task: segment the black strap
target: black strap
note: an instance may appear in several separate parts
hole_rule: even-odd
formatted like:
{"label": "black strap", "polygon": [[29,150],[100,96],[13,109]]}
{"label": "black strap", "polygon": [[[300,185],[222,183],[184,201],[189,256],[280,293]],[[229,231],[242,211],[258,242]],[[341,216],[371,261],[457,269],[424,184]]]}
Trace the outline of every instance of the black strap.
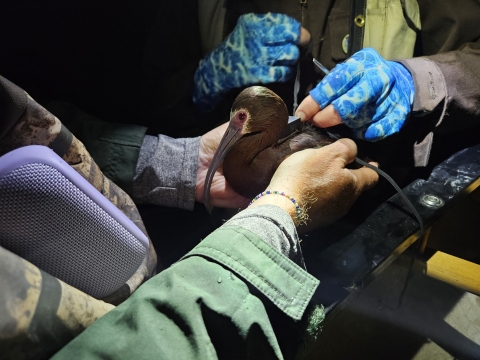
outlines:
{"label": "black strap", "polygon": [[63,346],[73,339],[75,335],[73,331],[66,326],[63,322],[56,314],[62,298],[62,288],[59,280],[41,270],[42,279],[40,296],[27,333],[32,334],[33,341],[41,347],[43,353],[50,357]]}
{"label": "black strap", "polygon": [[72,134],[62,123],[60,132],[57,136],[49,146],[55,153],[61,157],[63,157],[66,153],[72,144],[73,136]]}
{"label": "black strap", "polygon": [[356,52],[363,48],[363,43],[365,26],[360,27],[355,24],[355,18],[360,15],[363,15],[365,18],[366,6],[366,0],[353,0],[351,4],[350,23],[350,35],[348,47],[348,56],[352,56]]}

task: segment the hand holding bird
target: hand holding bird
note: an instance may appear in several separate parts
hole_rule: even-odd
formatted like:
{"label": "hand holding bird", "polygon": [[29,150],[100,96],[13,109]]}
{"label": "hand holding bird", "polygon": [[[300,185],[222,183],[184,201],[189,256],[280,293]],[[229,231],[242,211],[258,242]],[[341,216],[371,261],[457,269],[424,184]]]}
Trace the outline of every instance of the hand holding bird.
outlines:
{"label": "hand holding bird", "polygon": [[[306,231],[318,226],[325,226],[345,215],[360,194],[374,186],[378,181],[378,173],[368,168],[351,169],[345,168],[349,163],[353,162],[357,154],[356,144],[350,139],[340,139],[334,143],[318,149],[307,149],[294,154],[280,164],[267,188],[271,190],[281,190],[296,200],[303,210],[303,218],[301,230]],[[288,198],[281,196],[263,196],[252,204],[251,207],[267,204],[272,204],[280,207],[290,214],[297,227],[299,223],[295,208]]]}
{"label": "hand holding bird", "polygon": [[229,124],[215,154],[211,160],[205,179],[203,203],[210,209],[210,200],[214,195],[210,190],[214,180],[218,183],[218,170],[223,161],[221,171],[228,183],[235,192],[247,198],[251,199],[266,188],[280,163],[293,153],[304,149],[317,147],[332,143],[334,140],[325,134],[323,130],[307,125],[300,131],[296,131],[280,140],[280,136],[288,121],[288,111],[282,99],[269,89],[259,86],[252,86],[242,91],[235,100],[232,106]]}
{"label": "hand holding bird", "polygon": [[[321,130],[308,125],[280,139],[288,120],[288,113],[284,102],[274,93],[268,89],[260,86],[253,86],[242,91],[235,100],[231,110],[230,121],[202,137],[201,153],[209,155],[199,159],[199,175],[197,179],[197,199],[201,200],[199,192],[202,188],[201,182],[205,181],[203,188],[203,200],[208,210],[211,204],[219,204],[226,199],[231,203],[236,201],[240,203],[255,196],[266,189],[282,191],[295,198],[302,208],[305,216],[313,220],[309,226],[325,225],[344,215],[359,195],[378,181],[378,175],[372,170],[365,168],[350,170],[345,167],[354,160],[357,152],[356,145],[351,140],[345,139],[335,142]],[[254,205],[265,203],[273,204],[281,207],[292,215],[297,225],[301,222],[297,216],[295,207],[286,197],[273,195],[260,198]],[[220,134],[224,131],[223,138],[219,141]]]}
{"label": "hand holding bird", "polygon": [[[228,121],[202,136],[200,142],[197,176],[196,189],[196,201],[203,202],[203,198],[205,179],[206,175],[215,153],[228,126]],[[229,208],[245,208],[251,200],[240,195],[235,192],[225,178],[223,174],[222,165],[213,173],[213,179],[211,184],[210,193],[211,204],[214,206]]]}

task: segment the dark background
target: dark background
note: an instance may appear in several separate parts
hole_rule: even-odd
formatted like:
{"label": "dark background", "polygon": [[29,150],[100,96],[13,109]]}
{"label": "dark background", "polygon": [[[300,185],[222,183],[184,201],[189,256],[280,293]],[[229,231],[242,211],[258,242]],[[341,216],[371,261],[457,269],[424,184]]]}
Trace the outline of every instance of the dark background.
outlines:
{"label": "dark background", "polygon": [[[195,110],[190,97],[194,72],[202,56],[198,26],[197,0],[186,0],[181,2],[152,0],[130,1],[125,0],[85,1],[70,1],[48,0],[36,1],[19,0],[3,2],[0,6],[0,74],[23,88],[44,107],[53,99],[75,104],[83,111],[105,121],[146,125],[150,134],[160,133],[176,137],[200,135],[217,124],[228,120],[229,99],[214,113],[203,114]],[[373,159],[403,187],[418,178],[427,178],[433,167],[455,152],[477,142],[477,128],[461,133],[436,135],[431,160],[427,168],[413,169],[413,144],[439,116],[435,114],[430,118],[412,119],[401,133],[379,143],[358,142],[361,155]],[[156,248],[161,247],[160,256],[164,265],[171,264],[232,213],[217,211],[215,226],[198,203],[194,212],[162,208],[147,205],[139,206]],[[395,193],[390,184],[382,179],[379,185],[361,197],[347,217],[333,229],[343,229],[341,233],[350,231],[379,205]],[[334,241],[336,232],[326,230],[326,234]],[[171,242],[172,236],[182,240]],[[163,226],[159,227],[158,222],[161,217]]]}
{"label": "dark background", "polygon": [[23,88],[42,105],[53,99],[73,103],[85,112],[106,121],[147,125],[152,133],[162,133],[174,136],[185,136],[199,120],[200,115],[196,113],[190,99],[190,90],[194,71],[201,57],[200,41],[198,27],[197,1],[189,0],[178,2],[152,0],[130,1],[123,0],[115,1],[58,1],[52,0],[32,1],[21,0],[4,2],[0,6],[0,74]]}

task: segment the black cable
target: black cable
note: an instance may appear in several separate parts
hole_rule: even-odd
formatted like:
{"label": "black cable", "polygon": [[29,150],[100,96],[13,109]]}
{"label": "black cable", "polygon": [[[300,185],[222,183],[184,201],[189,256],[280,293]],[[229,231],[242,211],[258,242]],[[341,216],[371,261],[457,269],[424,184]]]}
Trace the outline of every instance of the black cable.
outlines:
{"label": "black cable", "polygon": [[398,305],[393,308],[387,305],[382,302],[383,305],[392,310],[396,310],[402,305],[403,301],[408,285],[409,280],[413,275],[413,267],[418,251],[420,247],[421,241],[424,235],[424,227],[423,222],[418,212],[414,206],[407,197],[402,190],[396,183],[388,174],[376,167],[356,157],[355,161],[359,164],[373,170],[386,179],[395,189],[410,209],[419,224],[420,230],[420,234],[418,242],[414,252],[412,255],[406,279],[403,288],[399,297]]}
{"label": "black cable", "polygon": [[402,190],[390,176],[379,168],[372,165],[356,157],[355,161],[361,165],[369,168],[375,171],[380,175],[384,177],[395,189],[399,194],[408,206],[412,212],[418,222],[420,227],[421,235],[423,235],[423,222],[418,212],[414,206],[403,192]]}

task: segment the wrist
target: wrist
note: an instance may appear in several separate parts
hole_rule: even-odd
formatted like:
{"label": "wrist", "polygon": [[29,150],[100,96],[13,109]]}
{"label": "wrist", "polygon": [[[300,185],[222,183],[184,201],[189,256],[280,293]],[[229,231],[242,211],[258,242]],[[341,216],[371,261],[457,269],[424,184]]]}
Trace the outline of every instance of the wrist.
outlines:
{"label": "wrist", "polygon": [[390,66],[396,70],[397,74],[397,83],[408,96],[408,99],[410,106],[413,104],[415,92],[415,87],[413,78],[409,70],[401,63],[393,61],[389,61]]}
{"label": "wrist", "polygon": [[253,207],[267,204],[276,206],[280,208],[286,212],[291,218],[297,228],[303,221],[304,213],[294,198],[284,194],[275,193],[272,191],[266,190],[253,199],[249,206],[249,207]]}
{"label": "wrist", "polygon": [[198,202],[203,203],[203,197],[205,178],[208,170],[209,164],[209,160],[208,160],[204,149],[205,145],[202,139],[203,139],[203,135],[200,140],[199,151],[198,153],[197,172],[195,188],[195,200]]}
{"label": "wrist", "polygon": [[412,106],[412,112],[418,116],[423,116],[435,110],[442,102],[445,99],[447,92],[444,76],[437,64],[429,59],[423,57],[419,58],[416,58],[397,60],[397,62],[404,66],[409,72],[412,78],[414,85],[414,100]]}

